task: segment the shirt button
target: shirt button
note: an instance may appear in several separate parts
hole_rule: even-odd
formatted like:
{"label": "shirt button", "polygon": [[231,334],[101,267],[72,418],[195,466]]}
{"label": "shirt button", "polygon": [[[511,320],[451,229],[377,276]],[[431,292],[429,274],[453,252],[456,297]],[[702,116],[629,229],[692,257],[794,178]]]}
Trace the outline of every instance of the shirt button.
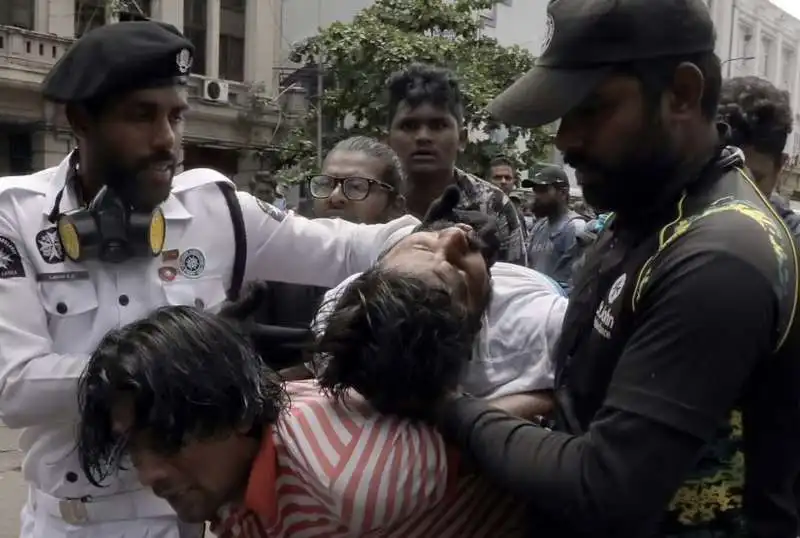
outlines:
{"label": "shirt button", "polygon": [[129,303],[129,297],[124,294],[119,296],[118,300],[120,305],[123,306],[127,306]]}
{"label": "shirt button", "polygon": [[57,302],[56,309],[57,313],[62,314],[62,315],[67,313],[68,309],[67,305],[63,302],[59,302],[58,304]]}
{"label": "shirt button", "polygon": [[202,309],[206,306],[205,305],[204,301],[200,298],[196,298],[194,302],[196,308],[201,309]]}
{"label": "shirt button", "polygon": [[71,472],[67,472],[65,477],[68,482],[73,483],[77,482],[78,478],[78,476],[75,472],[69,471]]}

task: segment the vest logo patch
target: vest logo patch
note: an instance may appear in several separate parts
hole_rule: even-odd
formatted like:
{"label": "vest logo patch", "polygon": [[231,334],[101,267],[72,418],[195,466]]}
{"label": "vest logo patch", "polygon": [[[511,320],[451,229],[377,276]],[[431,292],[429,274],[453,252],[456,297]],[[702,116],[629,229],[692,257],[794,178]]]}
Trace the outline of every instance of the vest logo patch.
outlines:
{"label": "vest logo patch", "polygon": [[594,318],[593,327],[600,335],[607,339],[610,339],[616,321],[615,314],[611,307],[623,293],[627,279],[627,274],[622,274],[613,284],[609,291],[606,299],[601,302],[597,310]]}
{"label": "vest logo patch", "polygon": [[615,281],[609,291],[608,295],[607,302],[609,306],[613,304],[621,294],[624,288],[627,279],[627,275],[623,274]]}

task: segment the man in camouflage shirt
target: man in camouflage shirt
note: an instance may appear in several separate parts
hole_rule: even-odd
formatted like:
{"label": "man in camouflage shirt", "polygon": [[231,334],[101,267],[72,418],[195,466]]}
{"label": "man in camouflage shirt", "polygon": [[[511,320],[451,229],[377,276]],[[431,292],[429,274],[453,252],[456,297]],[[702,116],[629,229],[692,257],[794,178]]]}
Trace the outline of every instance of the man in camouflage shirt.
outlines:
{"label": "man in camouflage shirt", "polygon": [[456,184],[462,192],[458,209],[482,212],[495,219],[502,246],[498,260],[526,266],[526,256],[523,231],[517,211],[508,197],[497,187],[455,167],[456,158],[466,139],[466,133],[463,123],[463,101],[458,82],[450,71],[431,66],[416,64],[393,75],[388,81],[389,101],[389,144],[401,158],[408,179],[407,206],[410,213],[419,218],[423,217],[431,202],[440,196],[448,185]]}

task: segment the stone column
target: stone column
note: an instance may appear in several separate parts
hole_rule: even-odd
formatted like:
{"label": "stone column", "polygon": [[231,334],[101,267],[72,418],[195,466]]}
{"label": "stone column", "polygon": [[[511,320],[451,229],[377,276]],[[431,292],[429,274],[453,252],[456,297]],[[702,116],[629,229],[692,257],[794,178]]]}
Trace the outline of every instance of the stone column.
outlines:
{"label": "stone column", "polygon": [[34,6],[34,11],[33,30],[39,32],[48,33],[50,24],[49,17],[50,10],[49,7],[49,2],[46,0],[33,0]]}
{"label": "stone column", "polygon": [[206,76],[213,78],[219,78],[220,34],[221,12],[221,0],[208,0],[206,18],[207,23],[206,34]]}
{"label": "stone column", "polygon": [[171,24],[183,32],[184,21],[183,19],[184,11],[184,0],[154,0],[152,4],[152,15],[154,19]]}
{"label": "stone column", "polygon": [[246,82],[257,83],[265,83],[267,91],[271,93],[274,89],[274,68],[277,57],[276,37],[281,35],[280,21],[274,14],[273,3],[278,0],[248,0],[246,5],[245,20],[245,33],[244,76]]}
{"label": "stone column", "polygon": [[[776,60],[774,74],[774,85],[779,88],[784,88],[783,79],[784,41],[783,35],[779,28],[773,45],[775,50],[774,56]],[[790,86],[784,89],[790,89]]]}
{"label": "stone column", "polygon": [[762,72],[768,71],[768,66],[764,66],[764,61],[762,37],[762,24],[760,20],[757,20],[755,26],[752,39],[754,40],[753,55],[756,59],[752,61],[752,70],[748,70],[751,75],[761,76]]}
{"label": "stone column", "polygon": [[[75,1],[53,2],[44,1],[47,5],[47,9],[41,12],[47,14],[47,18],[46,25],[40,26],[37,20],[37,30],[58,35],[58,36],[71,38],[75,36]],[[38,9],[36,13],[41,13]]]}

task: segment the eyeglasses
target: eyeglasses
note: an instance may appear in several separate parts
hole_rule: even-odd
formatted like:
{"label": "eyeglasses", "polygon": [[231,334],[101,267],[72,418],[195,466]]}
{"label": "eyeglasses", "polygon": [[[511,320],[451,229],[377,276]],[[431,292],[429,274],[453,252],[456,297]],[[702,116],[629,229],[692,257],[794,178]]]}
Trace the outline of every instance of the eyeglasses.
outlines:
{"label": "eyeglasses", "polygon": [[351,201],[360,201],[366,199],[374,186],[390,192],[394,192],[394,188],[387,184],[373,179],[352,176],[343,178],[335,177],[328,175],[315,175],[308,180],[309,192],[313,198],[322,199],[330,198],[337,186],[341,185],[341,191],[345,198]]}

